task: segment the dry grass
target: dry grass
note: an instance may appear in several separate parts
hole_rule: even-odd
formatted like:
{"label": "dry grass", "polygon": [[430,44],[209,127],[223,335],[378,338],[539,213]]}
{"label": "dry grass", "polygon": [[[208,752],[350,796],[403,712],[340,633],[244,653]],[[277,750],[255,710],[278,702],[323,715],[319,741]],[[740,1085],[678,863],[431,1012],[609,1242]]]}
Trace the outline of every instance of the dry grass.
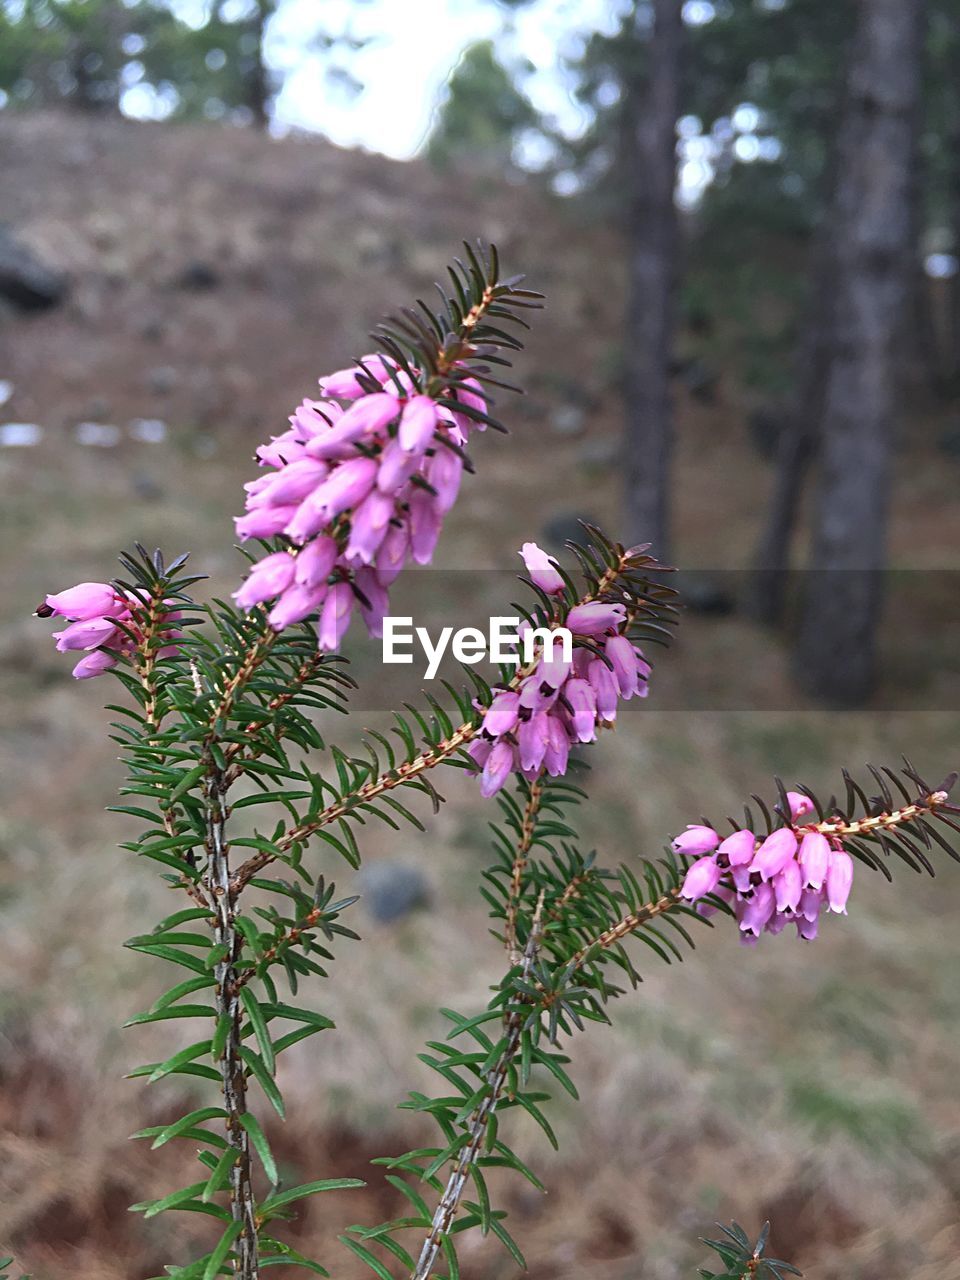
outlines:
{"label": "dry grass", "polygon": [[[30,611],[43,591],[109,572],[116,550],[134,538],[192,552],[220,590],[238,575],[227,524],[253,449],[322,373],[358,351],[364,325],[431,279],[463,230],[492,234],[552,302],[523,365],[536,387],[511,439],[480,439],[477,470],[441,544],[445,567],[509,567],[516,546],[558,512],[584,512],[616,529],[616,469],[580,466],[582,446],[616,433],[617,401],[609,371],[619,309],[615,240],[603,230],[570,226],[522,190],[448,189],[426,172],[304,142],[269,143],[242,133],[37,119],[0,120],[6,174],[1,214],[75,275],[74,300],[64,309],[2,330],[18,395],[10,415],[49,426],[42,448],[0,456],[4,498],[3,576],[0,879],[4,949],[0,1054],[0,1232],[39,1280],[140,1280],[191,1248],[190,1223],[131,1219],[124,1204],[173,1185],[178,1155],[146,1158],[125,1135],[177,1107],[175,1094],[119,1081],[125,1069],[170,1045],[174,1032],[115,1029],[155,994],[165,974],[120,943],[154,919],[167,893],[115,849],[125,823],[102,813],[119,782],[97,686],[74,687]],[[960,960],[950,923],[960,898],[953,867],[934,886],[902,873],[893,889],[860,876],[849,920],[832,920],[815,948],[782,940],[742,953],[728,929],[709,934],[682,968],[657,968],[615,1011],[615,1024],[573,1047],[582,1105],[557,1100],[561,1156],[521,1127],[518,1142],[551,1189],[547,1198],[508,1178],[500,1189],[537,1280],[686,1278],[702,1255],[693,1242],[715,1217],[774,1218],[774,1247],[823,1280],[960,1280],[957,1060]],[[841,765],[909,753],[932,775],[956,763],[956,685],[941,599],[922,597],[924,627],[887,635],[890,670],[915,669],[897,710],[892,681],[876,710],[844,715],[806,708],[789,686],[781,647],[740,620],[690,619],[678,650],[663,660],[655,696],[592,754],[594,804],[581,813],[585,840],[612,859],[656,852],[680,823],[732,811],[774,772],[829,790]],[[276,1138],[282,1161],[302,1174],[366,1174],[369,1157],[413,1146],[419,1131],[393,1104],[425,1080],[415,1050],[440,1028],[435,1007],[479,1008],[502,963],[473,888],[485,859],[484,808],[466,782],[448,778],[446,806],[427,839],[370,831],[368,857],[397,852],[423,859],[434,894],[430,910],[386,928],[359,916],[367,945],[341,946],[333,979],[315,999],[340,1027],[284,1067],[292,1120]],[[716,407],[679,400],[680,558],[684,564],[735,570],[745,563],[768,477],[743,440],[743,397],[728,376]],[[953,568],[959,523],[953,479],[919,444],[903,457],[895,529],[895,557],[904,566]],[[386,1216],[395,1207],[384,1188],[314,1204],[302,1232],[341,1277],[358,1274],[328,1240],[346,1223]],[[110,422],[159,415],[171,425],[170,445],[80,449],[69,429],[96,409]],[[595,398],[582,439],[556,436],[548,423],[574,383]],[[515,1270],[496,1245],[468,1245],[465,1274],[495,1280]],[[222,270],[212,293],[187,293],[174,282],[198,258]],[[176,371],[170,391],[150,390],[156,367]]]}

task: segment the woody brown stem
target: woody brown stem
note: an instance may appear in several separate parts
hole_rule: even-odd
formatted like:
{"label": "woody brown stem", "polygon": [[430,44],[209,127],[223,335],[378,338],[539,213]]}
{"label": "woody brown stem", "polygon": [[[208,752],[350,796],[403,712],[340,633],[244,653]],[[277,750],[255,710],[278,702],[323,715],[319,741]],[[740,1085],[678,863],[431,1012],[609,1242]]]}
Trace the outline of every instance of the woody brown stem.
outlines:
{"label": "woody brown stem", "polygon": [[[324,809],[313,819],[287,831],[276,846],[281,853],[304,841],[317,831],[342,817],[358,805],[365,803],[390,790],[412,781],[421,774],[438,765],[471,740],[479,727],[477,720],[464,723],[449,737],[435,747],[422,752],[412,760],[386,772],[362,785],[358,790]],[[274,860],[275,854],[260,851],[237,869],[233,882],[235,892],[239,891],[264,867]]]}
{"label": "woody brown stem", "polygon": [[802,826],[795,828],[801,832],[811,829],[828,836],[836,836],[842,839],[849,836],[866,835],[879,831],[885,831],[915,820],[924,815],[947,803],[949,795],[944,791],[938,791],[930,794],[914,803],[893,811],[869,816],[853,821],[847,821],[843,819],[833,819],[813,824],[809,827]]}
{"label": "woody brown stem", "polygon": [[654,902],[645,904],[619,921],[601,934],[589,944],[578,951],[572,958],[574,972],[581,967],[589,955],[613,945],[642,926],[676,906],[680,898],[680,886],[670,891]]}
{"label": "woody brown stem", "polygon": [[542,797],[542,783],[536,778],[530,785],[528,797],[524,810],[519,841],[514,857],[510,889],[506,908],[505,923],[505,942],[512,964],[518,964],[521,957],[517,946],[516,929],[518,909],[523,886],[523,878],[536,827],[536,820]]}
{"label": "woody brown stem", "polygon": [[[487,1092],[471,1117],[468,1125],[469,1139],[461,1151],[433,1217],[430,1229],[422,1247],[417,1264],[411,1275],[411,1280],[426,1280],[431,1274],[444,1238],[454,1220],[473,1165],[479,1154],[489,1122],[502,1098],[508,1074],[519,1050],[526,1009],[522,1003],[508,1014],[505,1026],[506,1038],[497,1062],[486,1077]],[[543,897],[542,891],[533,918],[523,957],[522,979],[528,982],[539,951]]]}
{"label": "woody brown stem", "polygon": [[206,788],[208,870],[205,883],[215,914],[214,942],[220,953],[215,969],[215,1004],[218,1020],[228,1018],[229,1028],[219,1062],[227,1141],[236,1154],[230,1173],[230,1208],[232,1219],[243,1225],[236,1243],[237,1262],[235,1273],[237,1280],[258,1280],[260,1274],[255,1196],[252,1185],[249,1137],[241,1119],[247,1111],[245,1068],[240,1051],[241,1041],[242,1006],[237,979],[237,969],[242,941],[235,923],[235,897],[230,884],[229,849],[226,838],[224,783],[222,772],[211,761]]}
{"label": "woody brown stem", "polygon": [[[242,774],[242,762],[236,758],[245,752],[245,758],[252,758],[260,753],[252,740],[254,736],[269,725],[270,720],[266,718],[259,721],[249,723],[244,730],[245,735],[252,739],[249,749],[244,743],[235,742],[228,745],[224,751],[225,759],[230,766],[225,775],[226,785],[230,786]],[[325,655],[319,651],[301,664],[290,685],[284,692],[276,694],[268,703],[266,709],[272,715],[290,702],[325,660]],[[276,726],[275,735],[277,739],[283,737],[283,726]]]}
{"label": "woody brown stem", "polygon": [[238,991],[252,979],[260,965],[269,965],[277,958],[283,949],[296,944],[304,933],[315,925],[323,913],[322,907],[315,907],[301,920],[280,937],[260,958],[256,967],[250,967],[237,973],[234,982],[234,989]]}

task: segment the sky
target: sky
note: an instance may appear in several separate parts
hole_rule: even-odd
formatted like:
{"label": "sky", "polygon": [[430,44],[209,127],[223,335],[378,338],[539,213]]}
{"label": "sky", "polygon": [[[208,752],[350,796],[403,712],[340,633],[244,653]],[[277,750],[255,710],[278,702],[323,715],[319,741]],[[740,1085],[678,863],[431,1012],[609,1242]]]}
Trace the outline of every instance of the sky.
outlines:
{"label": "sky", "polygon": [[[350,70],[365,87],[355,98],[319,90],[323,56],[304,51],[304,35],[314,26],[318,7],[315,0],[287,0],[273,24],[268,58],[287,73],[275,110],[277,124],[317,129],[341,146],[362,146],[398,159],[411,157],[423,142],[444,83],[464,48],[475,41],[495,36],[501,29],[505,12],[489,0],[371,0],[359,4],[349,0],[328,0],[323,7],[324,20],[331,29],[371,38],[369,45],[351,57]],[[500,47],[506,54],[528,58],[536,70],[524,87],[539,110],[555,116],[565,131],[576,132],[585,122],[558,66],[558,51],[576,40],[576,31],[613,30],[619,0],[539,0],[512,16],[515,33],[506,37]]]}

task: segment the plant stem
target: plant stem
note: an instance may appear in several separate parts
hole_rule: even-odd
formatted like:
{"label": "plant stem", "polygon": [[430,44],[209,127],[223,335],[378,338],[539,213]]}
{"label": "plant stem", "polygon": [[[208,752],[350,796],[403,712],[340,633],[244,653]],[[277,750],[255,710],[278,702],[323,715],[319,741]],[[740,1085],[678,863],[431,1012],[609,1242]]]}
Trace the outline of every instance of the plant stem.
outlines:
{"label": "plant stem", "polygon": [[511,886],[506,910],[505,929],[505,940],[511,963],[515,965],[520,962],[521,956],[517,943],[516,928],[520,898],[523,891],[523,877],[536,828],[536,820],[542,798],[542,784],[538,778],[531,782],[523,816],[519,843],[515,853],[511,879]]}
{"label": "plant stem", "polygon": [[[487,1076],[488,1092],[474,1112],[469,1123],[469,1140],[461,1151],[433,1217],[430,1230],[425,1240],[411,1280],[426,1280],[431,1274],[444,1237],[454,1219],[472,1167],[479,1154],[489,1122],[500,1101],[509,1070],[518,1052],[526,1013],[521,1005],[508,1014],[505,1025],[506,1039],[498,1060]],[[539,951],[543,897],[541,891],[523,956],[522,978],[528,982]]]}
{"label": "plant stem", "polygon": [[215,999],[218,1021],[225,1016],[229,1019],[229,1029],[219,1063],[226,1120],[227,1140],[237,1155],[231,1170],[230,1204],[232,1219],[243,1224],[236,1246],[238,1260],[234,1274],[240,1280],[258,1280],[260,1274],[255,1199],[252,1185],[249,1137],[240,1120],[247,1110],[245,1068],[240,1054],[242,1009],[237,973],[241,942],[235,923],[235,895],[231,887],[228,844],[226,840],[225,783],[222,772],[211,759],[206,789],[207,817],[208,889],[215,916],[215,945],[222,954],[214,970],[216,980]]}

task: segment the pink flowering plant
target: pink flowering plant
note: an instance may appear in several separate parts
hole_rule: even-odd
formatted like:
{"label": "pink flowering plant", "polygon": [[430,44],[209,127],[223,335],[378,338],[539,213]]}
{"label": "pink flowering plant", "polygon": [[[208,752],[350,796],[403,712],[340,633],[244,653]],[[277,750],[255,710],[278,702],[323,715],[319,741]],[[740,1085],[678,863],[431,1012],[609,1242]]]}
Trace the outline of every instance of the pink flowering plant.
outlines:
{"label": "pink flowering plant", "polygon": [[[488,1173],[506,1168],[541,1186],[510,1145],[511,1116],[522,1110],[556,1142],[545,1109],[551,1084],[576,1096],[565,1045],[590,1023],[608,1020],[611,1002],[640,980],[631,942],[669,962],[693,943],[692,929],[727,917],[747,945],[791,926],[802,941],[815,939],[822,917],[846,912],[856,865],[888,876],[895,861],[929,872],[960,826],[948,795],[953,779],[932,787],[913,770],[871,770],[870,795],[845,774],[843,796],[822,803],[804,786],[755,802],[740,821],[698,821],[676,835],[661,858],[608,868],[579,849],[569,812],[586,794],[570,777],[583,748],[619,723],[624,704],[648,694],[650,645],[667,640],[677,617],[676,595],[645,547],[626,548],[589,526],[585,546],[570,545],[574,573],[529,541],[520,550],[530,597],[520,628],[534,646],[490,684],[465,665],[468,683],[396,716],[391,734],[368,731],[361,756],[328,742],[326,712],[347,710],[354,682],[337,651],[354,615],[380,636],[392,585],[408,561],[427,565],[470,460],[474,434],[501,427],[493,406],[526,314],[540,306],[540,296],[500,276],[496,251],[467,248],[436,311],[421,302],[376,329],[376,351],[320,381],[320,396],[297,407],[287,429],[262,446],[236,530],[250,565],[231,602],[195,603],[197,576],[138,547],[115,583],[88,582],[49,595],[37,613],[63,620],[56,648],[78,654],[76,678],[113,674],[125,692],[114,730],[129,772],[118,811],[143,823],[142,834],[124,847],[155,864],[184,904],[127,946],[177,969],[178,981],[127,1024],[170,1023],[169,1055],[132,1072],[149,1083],[177,1076],[191,1099],[183,1116],[135,1135],[154,1146],[185,1143],[196,1152],[197,1179],[137,1208],[148,1219],[177,1210],[210,1218],[209,1250],[197,1260],[177,1259],[166,1270],[180,1280],[256,1277],[279,1263],[328,1274],[289,1243],[284,1228],[305,1198],[363,1184],[337,1175],[284,1186],[268,1135],[286,1114],[276,1066],[289,1047],[333,1027],[307,994],[333,962],[333,946],[358,939],[349,922],[356,896],[336,893],[332,866],[359,867],[361,829],[371,818],[425,829],[413,802],[442,803],[433,772],[443,765],[469,770],[501,814],[482,888],[504,951],[504,971],[485,1010],[443,1011],[423,1060],[439,1077],[437,1093],[413,1093],[402,1106],[417,1116],[416,1147],[380,1160],[404,1208],[387,1223],[346,1226],[339,1240],[379,1278],[458,1276],[457,1243],[466,1230],[493,1235],[522,1267],[524,1259],[486,1185]],[[731,1276],[791,1273],[735,1225],[710,1244]],[[173,1032],[185,1021],[195,1028],[184,1044]],[[435,1139],[422,1143],[424,1122],[435,1125]]]}

